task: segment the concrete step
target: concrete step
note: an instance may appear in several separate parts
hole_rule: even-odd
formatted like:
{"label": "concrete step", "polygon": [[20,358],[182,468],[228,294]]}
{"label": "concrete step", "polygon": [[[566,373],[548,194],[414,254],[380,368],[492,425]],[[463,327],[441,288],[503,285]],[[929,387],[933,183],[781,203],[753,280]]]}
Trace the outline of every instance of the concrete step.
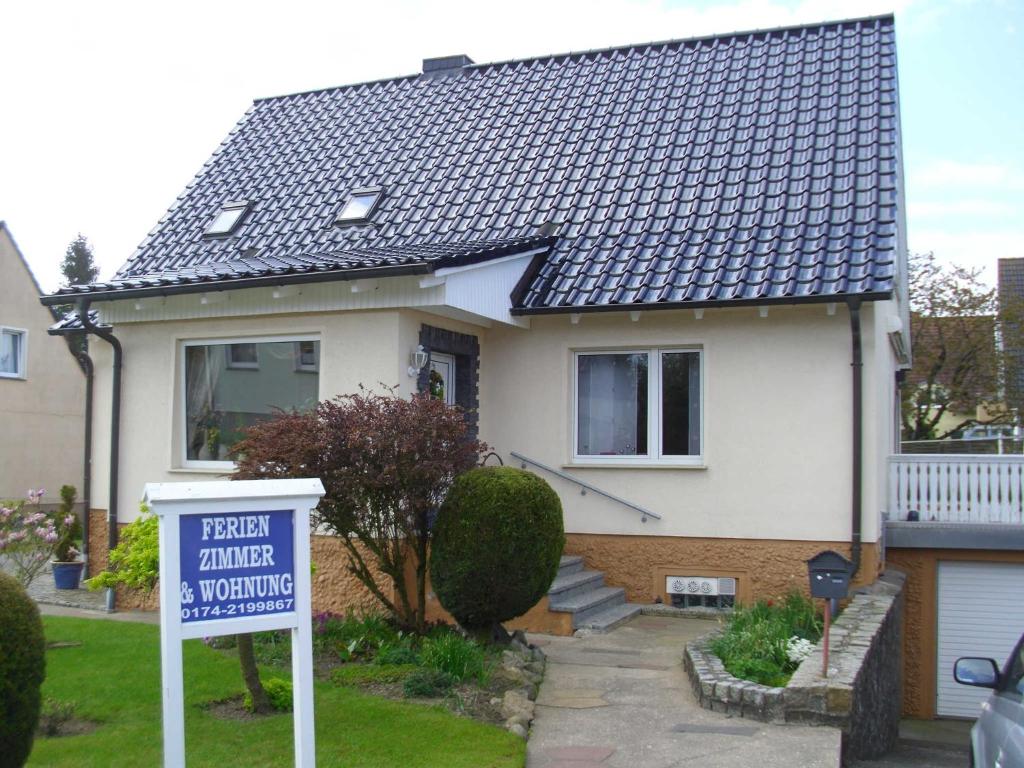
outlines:
{"label": "concrete step", "polygon": [[604,586],[604,577],[602,572],[584,570],[566,574],[560,573],[553,582],[548,592],[550,600],[559,601],[574,595]]}
{"label": "concrete step", "polygon": [[598,632],[607,632],[641,613],[642,606],[634,603],[622,603],[592,614],[576,626],[576,628],[592,630]]}
{"label": "concrete step", "polygon": [[571,595],[563,599],[549,601],[549,609],[558,612],[573,613],[573,627],[577,628],[589,617],[604,610],[625,602],[625,590],[621,588],[601,587],[578,594]]}
{"label": "concrete step", "polygon": [[558,575],[561,576],[578,572],[584,569],[584,560],[582,556],[561,556]]}

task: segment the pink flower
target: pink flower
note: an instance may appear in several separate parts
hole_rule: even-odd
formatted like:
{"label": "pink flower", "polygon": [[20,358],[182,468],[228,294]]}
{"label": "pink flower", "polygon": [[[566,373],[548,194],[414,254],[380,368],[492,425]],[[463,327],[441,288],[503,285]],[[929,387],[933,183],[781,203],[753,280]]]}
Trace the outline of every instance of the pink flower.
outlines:
{"label": "pink flower", "polygon": [[73,524],[75,520],[75,516],[69,513],[64,519],[64,525],[69,526]]}

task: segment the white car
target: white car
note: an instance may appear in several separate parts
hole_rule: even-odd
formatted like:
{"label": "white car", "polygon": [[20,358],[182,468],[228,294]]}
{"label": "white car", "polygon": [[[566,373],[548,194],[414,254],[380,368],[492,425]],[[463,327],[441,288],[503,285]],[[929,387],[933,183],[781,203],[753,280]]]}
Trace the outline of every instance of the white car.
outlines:
{"label": "white car", "polygon": [[971,765],[980,768],[1024,768],[1024,638],[1022,636],[1001,673],[994,659],[967,657],[958,659],[954,668],[954,677],[958,683],[994,689],[993,694],[982,704],[982,712],[971,731]]}

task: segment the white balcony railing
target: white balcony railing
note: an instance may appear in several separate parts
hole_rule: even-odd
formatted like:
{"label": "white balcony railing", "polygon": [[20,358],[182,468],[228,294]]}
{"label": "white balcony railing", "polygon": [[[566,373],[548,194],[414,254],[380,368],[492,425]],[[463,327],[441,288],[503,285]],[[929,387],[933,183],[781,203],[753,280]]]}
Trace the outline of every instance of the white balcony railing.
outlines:
{"label": "white balcony railing", "polygon": [[1024,455],[912,455],[902,454],[889,457],[889,519],[902,521],[912,519],[914,512],[920,521],[1017,524],[1024,524]]}

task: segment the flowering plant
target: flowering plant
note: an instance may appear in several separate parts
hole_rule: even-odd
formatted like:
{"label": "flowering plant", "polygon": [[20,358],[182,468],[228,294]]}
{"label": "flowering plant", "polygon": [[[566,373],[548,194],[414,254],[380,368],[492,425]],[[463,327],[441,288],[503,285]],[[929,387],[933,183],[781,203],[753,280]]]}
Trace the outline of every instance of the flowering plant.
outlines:
{"label": "flowering plant", "polygon": [[0,502],[0,555],[13,566],[15,576],[26,589],[46,564],[59,538],[55,521],[39,508],[45,490],[31,490],[27,491],[27,499],[14,502]]}
{"label": "flowering plant", "polygon": [[787,641],[786,652],[789,659],[793,664],[799,664],[807,658],[815,648],[815,644],[808,640],[794,635]]}

